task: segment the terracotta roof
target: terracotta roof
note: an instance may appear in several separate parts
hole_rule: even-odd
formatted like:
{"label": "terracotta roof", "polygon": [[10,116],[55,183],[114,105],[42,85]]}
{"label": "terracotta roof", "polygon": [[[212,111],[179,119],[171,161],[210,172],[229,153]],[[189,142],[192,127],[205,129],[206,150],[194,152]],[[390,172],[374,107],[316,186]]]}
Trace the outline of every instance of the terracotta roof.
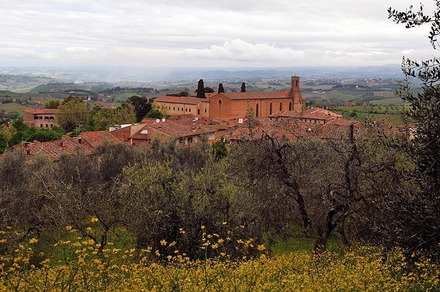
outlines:
{"label": "terracotta roof", "polygon": [[86,144],[80,144],[77,140],[66,136],[61,139],[47,142],[42,142],[36,141],[32,142],[26,142],[13,148],[14,149],[21,148],[25,150],[30,159],[34,158],[36,156],[41,155],[45,155],[54,160],[58,160],[61,154],[70,154],[74,153],[76,149],[86,154],[90,154],[92,150],[92,147]]}
{"label": "terracotta roof", "polygon": [[87,155],[91,154],[94,148],[107,142],[114,143],[119,143],[119,140],[106,131],[96,131],[94,132],[85,132],[80,134],[79,137],[73,138],[68,136],[64,136],[59,140],[44,142],[35,141],[33,142],[24,142],[20,145],[17,145],[12,148],[13,150],[22,149],[26,152],[30,160],[39,155],[44,155],[53,160],[58,160],[61,154],[71,154],[78,150],[82,153]]}
{"label": "terracotta roof", "polygon": [[116,137],[109,132],[107,131],[93,131],[89,132],[84,132],[80,133],[78,137],[82,139],[85,143],[89,144],[92,148],[94,148],[107,142],[112,144],[121,142],[116,138]]}
{"label": "terracotta roof", "polygon": [[155,101],[160,102],[172,103],[176,103],[187,104],[196,105],[202,102],[209,102],[208,98],[204,99],[193,97],[187,97],[167,96],[163,96],[155,99]]}
{"label": "terracotta roof", "polygon": [[289,96],[289,92],[285,91],[279,91],[277,92],[229,92],[221,93],[218,95],[222,95],[230,99],[238,100],[249,99],[279,99],[286,98]]}
{"label": "terracotta roof", "polygon": [[325,109],[313,107],[313,108],[308,109],[301,112],[287,111],[282,113],[278,113],[271,116],[272,117],[287,117],[301,119],[307,119],[324,120],[328,121],[340,118],[342,118],[342,115],[333,112]]}
{"label": "terracotta roof", "polygon": [[34,114],[57,114],[59,111],[59,109],[54,109],[36,108],[27,108],[29,109],[25,109],[24,112]]}
{"label": "terracotta roof", "polygon": [[209,125],[191,125],[185,124],[175,121],[170,120],[166,120],[165,122],[160,121],[158,124],[156,121],[147,121],[144,127],[135,134],[136,135],[142,131],[149,128],[154,129],[170,136],[179,137],[194,136],[199,135],[203,133],[212,133],[216,131],[214,127],[210,127]]}

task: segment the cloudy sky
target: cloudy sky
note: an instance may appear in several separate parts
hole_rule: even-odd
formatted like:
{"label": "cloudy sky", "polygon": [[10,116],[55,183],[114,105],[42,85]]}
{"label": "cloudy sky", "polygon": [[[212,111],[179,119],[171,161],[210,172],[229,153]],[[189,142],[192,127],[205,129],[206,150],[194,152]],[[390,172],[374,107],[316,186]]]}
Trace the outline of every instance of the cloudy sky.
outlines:
{"label": "cloudy sky", "polygon": [[[416,5],[421,1],[400,0],[85,0],[0,0],[0,67],[13,66],[40,66],[103,65],[151,67],[163,66],[182,67],[269,67],[353,65],[366,65],[399,64],[403,55],[416,59],[432,57],[435,53],[427,37],[428,27],[409,30],[387,19],[387,8],[391,6],[402,11],[411,4]],[[434,7],[434,0],[425,0],[425,9]]]}

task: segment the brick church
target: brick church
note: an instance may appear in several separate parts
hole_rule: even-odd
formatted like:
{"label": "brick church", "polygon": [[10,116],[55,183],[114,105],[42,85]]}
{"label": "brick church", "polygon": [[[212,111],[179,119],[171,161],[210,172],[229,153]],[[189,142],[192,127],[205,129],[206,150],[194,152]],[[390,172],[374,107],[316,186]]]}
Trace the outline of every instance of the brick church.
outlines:
{"label": "brick church", "polygon": [[262,92],[226,92],[213,95],[206,98],[184,97],[165,96],[157,98],[154,102],[154,107],[168,115],[191,115],[203,118],[203,117],[218,120],[227,120],[245,118],[250,112],[255,117],[267,117],[279,113],[288,111],[300,113],[305,109],[305,104],[302,98],[299,86],[299,76],[291,76],[291,86],[290,91]]}

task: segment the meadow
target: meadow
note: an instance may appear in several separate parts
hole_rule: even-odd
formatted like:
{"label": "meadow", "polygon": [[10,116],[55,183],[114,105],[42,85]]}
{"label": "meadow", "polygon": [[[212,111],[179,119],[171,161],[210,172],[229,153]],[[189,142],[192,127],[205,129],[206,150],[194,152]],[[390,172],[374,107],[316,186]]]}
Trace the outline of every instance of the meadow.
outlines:
{"label": "meadow", "polygon": [[[192,260],[175,248],[177,243],[162,241],[162,248],[175,251],[170,255],[164,255],[150,247],[141,250],[132,248],[122,248],[110,243],[102,250],[90,239],[83,237],[75,230],[67,227],[70,236],[66,239],[57,241],[50,249],[51,256],[39,249],[39,238],[31,237],[0,257],[0,290],[5,291],[438,291],[440,287],[439,279],[440,271],[439,267],[427,261],[417,263],[416,267],[408,268],[402,255],[398,250],[385,255],[379,247],[360,246],[330,251],[318,256],[303,248],[306,241],[302,240],[296,245],[294,239],[284,245],[289,246],[296,246],[300,248],[288,251],[283,249],[273,253],[263,245],[253,245],[251,240],[243,240],[240,249],[242,258],[232,258],[227,253],[219,252],[216,257],[196,260]],[[205,233],[205,244],[201,248],[207,250],[222,250],[224,239]],[[8,243],[12,230],[2,231],[0,243],[3,249]],[[252,257],[244,256],[252,247],[259,253]]]}

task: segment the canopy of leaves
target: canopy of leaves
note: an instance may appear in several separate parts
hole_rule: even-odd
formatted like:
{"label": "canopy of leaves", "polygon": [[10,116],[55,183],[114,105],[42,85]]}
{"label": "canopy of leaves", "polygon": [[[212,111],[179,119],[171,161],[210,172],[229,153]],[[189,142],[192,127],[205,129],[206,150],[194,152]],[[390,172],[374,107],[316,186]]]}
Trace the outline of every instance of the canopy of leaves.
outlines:
{"label": "canopy of leaves", "polygon": [[89,110],[87,106],[80,98],[71,96],[63,101],[59,107],[59,111],[57,115],[57,120],[60,126],[67,132],[71,132],[76,128],[87,123],[90,118],[90,114]]}

